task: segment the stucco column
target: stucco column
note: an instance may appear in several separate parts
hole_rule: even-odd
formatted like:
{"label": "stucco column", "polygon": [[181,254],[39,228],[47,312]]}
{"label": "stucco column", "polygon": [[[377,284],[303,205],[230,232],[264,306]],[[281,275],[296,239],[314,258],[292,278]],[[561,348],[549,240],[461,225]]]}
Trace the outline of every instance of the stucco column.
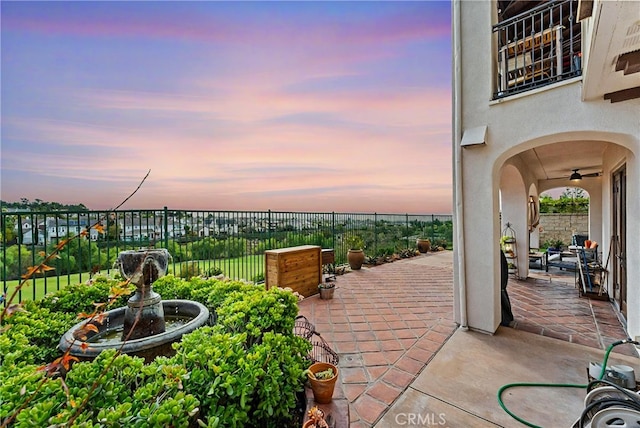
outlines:
{"label": "stucco column", "polygon": [[508,222],[516,235],[517,274],[519,278],[528,276],[528,249],[529,245],[528,214],[528,197],[522,177],[520,173],[516,167],[511,165],[505,165],[502,170],[500,180],[501,210],[501,232],[505,227]]}
{"label": "stucco column", "polygon": [[500,235],[498,187],[492,178],[486,147],[477,147],[462,150],[463,183],[465,191],[463,195],[464,210],[462,223],[465,231],[465,246],[457,249],[464,252],[465,284],[468,328],[494,334],[501,320],[500,303],[499,239]]}
{"label": "stucco column", "polygon": [[588,194],[589,198],[589,218],[588,223],[589,233],[588,233],[590,241],[597,241],[600,245],[599,251],[603,251],[603,257],[606,250],[603,245],[604,243],[609,241],[610,232],[607,234],[603,229],[603,182],[602,178],[585,178],[579,187],[583,188]]}

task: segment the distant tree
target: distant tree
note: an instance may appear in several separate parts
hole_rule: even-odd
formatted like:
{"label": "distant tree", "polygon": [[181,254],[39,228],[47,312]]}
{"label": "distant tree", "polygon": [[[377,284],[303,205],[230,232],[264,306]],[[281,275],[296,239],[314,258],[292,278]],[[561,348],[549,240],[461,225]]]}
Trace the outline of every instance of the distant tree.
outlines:
{"label": "distant tree", "polygon": [[589,199],[586,195],[583,189],[577,188],[565,188],[565,189],[557,200],[547,194],[540,195],[540,213],[588,213],[589,205]]}
{"label": "distant tree", "polygon": [[[21,275],[25,273],[27,266],[33,266],[32,253],[27,246],[21,245],[13,245],[6,248],[5,256],[3,262],[4,265],[2,270],[0,270],[0,279],[7,280],[19,279]],[[41,260],[40,256],[36,256],[36,260]]]}
{"label": "distant tree", "polygon": [[16,237],[15,230],[15,216],[3,215],[2,218],[2,223],[1,227],[2,231],[2,243],[7,244],[13,243]]}
{"label": "distant tree", "polygon": [[73,212],[88,211],[88,209],[83,203],[75,204],[62,204],[58,202],[47,202],[37,198],[32,202],[27,198],[22,197],[19,202],[10,202],[0,201],[4,209],[5,208],[10,208],[15,209],[35,212],[58,211],[69,211]]}
{"label": "distant tree", "polygon": [[579,188],[565,188],[565,189],[561,195],[560,194],[560,199],[571,199],[588,198],[585,193],[583,189]]}

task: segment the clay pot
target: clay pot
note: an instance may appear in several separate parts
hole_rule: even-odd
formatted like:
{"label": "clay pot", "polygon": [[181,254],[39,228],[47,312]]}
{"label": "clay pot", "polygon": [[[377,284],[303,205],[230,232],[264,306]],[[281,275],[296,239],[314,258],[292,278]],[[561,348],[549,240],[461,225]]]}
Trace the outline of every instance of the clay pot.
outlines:
{"label": "clay pot", "polygon": [[417,238],[416,243],[417,247],[420,253],[427,253],[429,250],[430,252],[431,244],[429,239]]}
{"label": "clay pot", "polygon": [[309,369],[313,374],[332,368],[335,374],[332,378],[325,380],[316,379],[312,378],[310,374],[307,374],[313,393],[315,402],[321,404],[326,404],[331,402],[336,382],[338,378],[338,368],[334,365],[329,363],[319,362],[311,365]]}
{"label": "clay pot", "polygon": [[320,298],[324,300],[334,299],[333,298],[334,293],[335,289],[335,286],[328,288],[323,287],[319,287]]}
{"label": "clay pot", "polygon": [[364,251],[361,249],[348,249],[347,259],[351,269],[354,270],[360,270],[365,259]]}

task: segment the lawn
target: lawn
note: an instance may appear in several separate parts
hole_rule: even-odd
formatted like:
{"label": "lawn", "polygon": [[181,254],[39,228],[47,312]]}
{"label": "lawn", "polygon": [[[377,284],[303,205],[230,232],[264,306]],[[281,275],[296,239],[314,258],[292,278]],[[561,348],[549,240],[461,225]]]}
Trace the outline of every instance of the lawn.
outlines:
{"label": "lawn", "polygon": [[[221,269],[224,276],[234,279],[241,279],[252,281],[256,276],[260,274],[264,275],[264,255],[251,255],[230,259],[196,260],[203,274],[215,267]],[[47,293],[63,288],[70,284],[76,284],[82,282],[86,282],[90,277],[89,272],[85,272],[59,276],[60,277],[53,276],[45,278],[31,278],[24,286],[16,300],[18,301],[27,300],[39,300]],[[170,263],[168,267],[168,273],[178,276],[180,273],[180,263]],[[19,284],[19,280],[6,281],[8,299],[13,291]],[[116,269],[102,270],[99,274],[112,275],[116,275]]]}

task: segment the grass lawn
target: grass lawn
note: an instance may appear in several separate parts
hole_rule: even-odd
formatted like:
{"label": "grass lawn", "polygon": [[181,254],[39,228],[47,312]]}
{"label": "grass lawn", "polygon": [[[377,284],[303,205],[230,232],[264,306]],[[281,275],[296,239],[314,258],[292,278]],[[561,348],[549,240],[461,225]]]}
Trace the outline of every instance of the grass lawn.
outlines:
{"label": "grass lawn", "polygon": [[[233,279],[243,279],[251,281],[259,274],[264,274],[264,255],[251,255],[249,256],[227,259],[199,260],[197,262],[202,272],[206,273],[210,269],[216,267],[222,270],[225,277],[229,277]],[[45,278],[32,278],[24,285],[21,291],[21,295],[17,297],[15,302],[25,300],[39,300],[46,294],[63,288],[70,284],[77,284],[81,282],[86,282],[91,276],[86,272],[59,276],[60,277],[53,276]],[[178,276],[180,273],[180,263],[170,263],[168,267],[168,273]],[[8,299],[13,291],[19,284],[19,280],[6,281]],[[117,269],[102,270],[101,274],[116,275]]]}

